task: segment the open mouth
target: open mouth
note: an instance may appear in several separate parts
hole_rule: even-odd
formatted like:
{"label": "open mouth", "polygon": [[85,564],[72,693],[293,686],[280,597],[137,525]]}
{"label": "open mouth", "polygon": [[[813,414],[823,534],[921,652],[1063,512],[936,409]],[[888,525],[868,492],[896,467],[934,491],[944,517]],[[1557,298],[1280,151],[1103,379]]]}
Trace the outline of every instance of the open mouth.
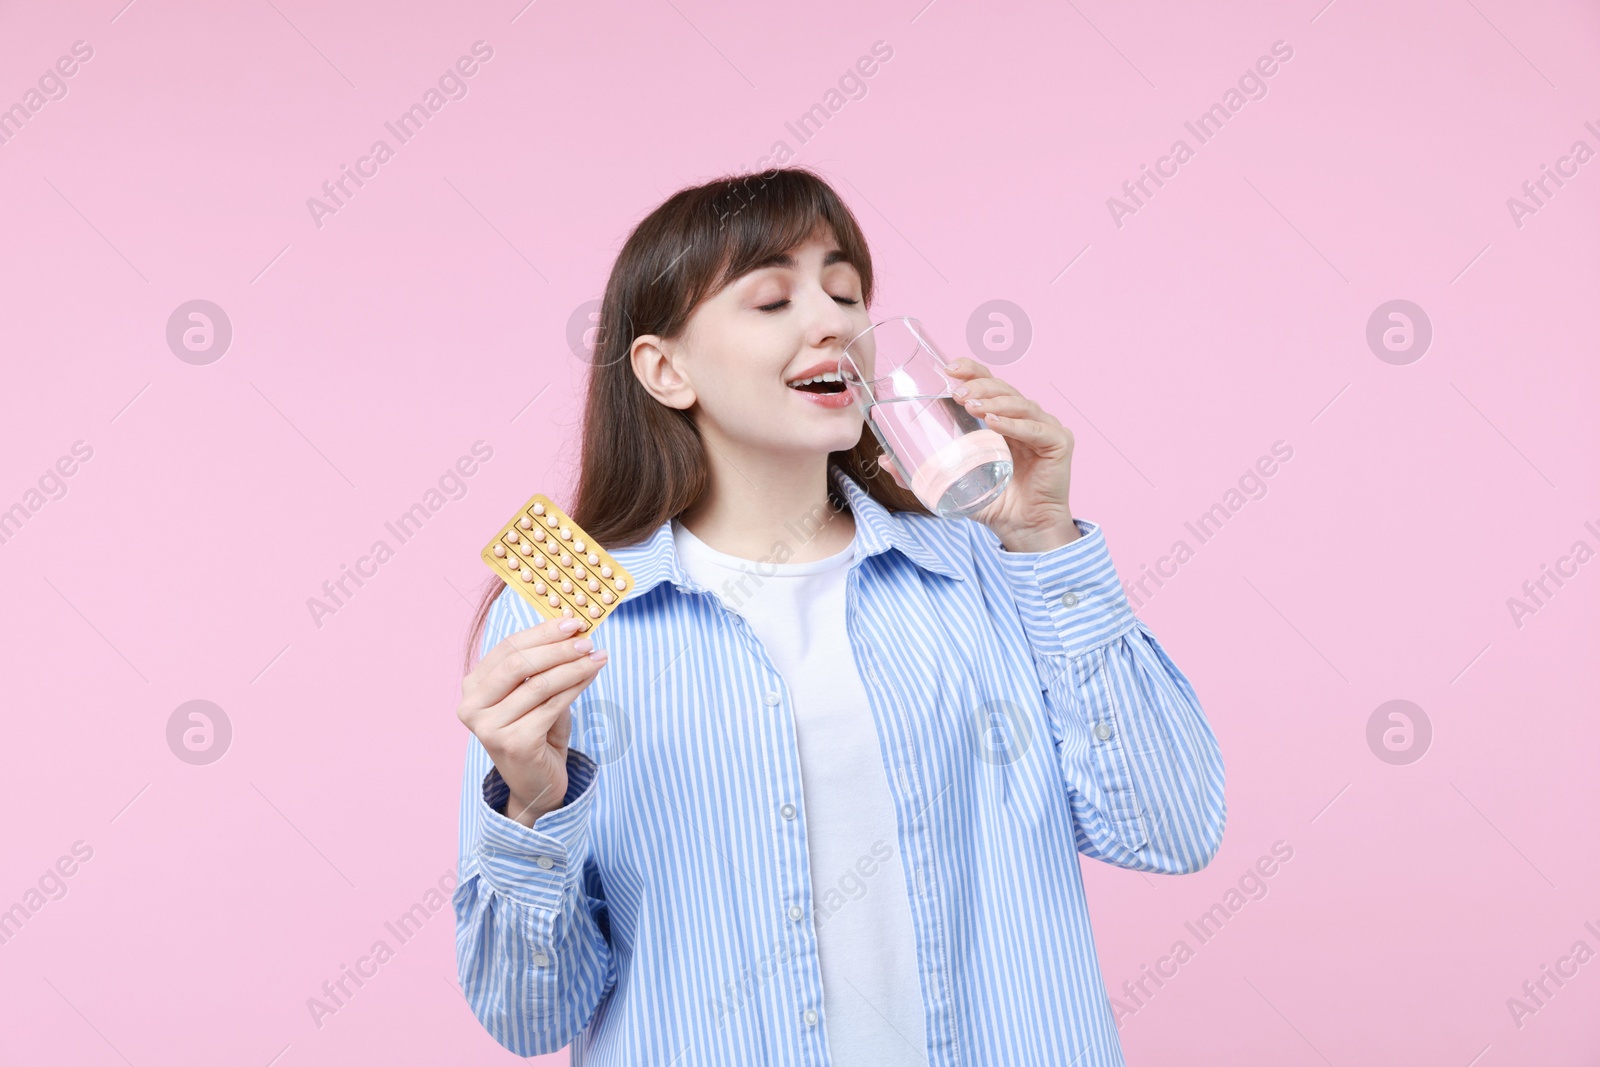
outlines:
{"label": "open mouth", "polygon": [[808,392],[826,394],[834,394],[844,392],[846,388],[845,384],[837,373],[830,372],[812,378],[796,380],[788,383],[789,387]]}

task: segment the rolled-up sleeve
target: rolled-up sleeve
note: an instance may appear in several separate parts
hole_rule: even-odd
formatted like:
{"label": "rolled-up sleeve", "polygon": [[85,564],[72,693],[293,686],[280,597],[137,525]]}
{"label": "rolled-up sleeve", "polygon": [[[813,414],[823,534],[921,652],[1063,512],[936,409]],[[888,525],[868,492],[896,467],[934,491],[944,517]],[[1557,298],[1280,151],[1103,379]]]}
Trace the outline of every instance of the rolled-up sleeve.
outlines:
{"label": "rolled-up sleeve", "polygon": [[997,558],[1018,609],[1037,672],[1074,821],[1077,849],[1084,854],[1126,868],[1169,874],[1191,873],[1204,867],[1219,849],[1226,818],[1223,763],[1218,743],[1189,681],[1129,605],[1099,524],[1078,518],[1078,539],[1044,552],[1007,552],[985,527],[983,539]]}
{"label": "rolled-up sleeve", "polygon": [[[455,914],[458,972],[464,993],[477,1019],[502,1046],[521,1056],[559,1051],[581,1031],[615,983],[614,965],[605,927],[605,904],[590,859],[590,826],[598,768],[590,755],[568,748],[568,787],[561,807],[541,815],[530,828],[502,814],[510,792],[477,737],[469,736],[462,794],[458,885],[451,896]],[[485,652],[523,625],[503,597],[491,610],[483,647]]]}

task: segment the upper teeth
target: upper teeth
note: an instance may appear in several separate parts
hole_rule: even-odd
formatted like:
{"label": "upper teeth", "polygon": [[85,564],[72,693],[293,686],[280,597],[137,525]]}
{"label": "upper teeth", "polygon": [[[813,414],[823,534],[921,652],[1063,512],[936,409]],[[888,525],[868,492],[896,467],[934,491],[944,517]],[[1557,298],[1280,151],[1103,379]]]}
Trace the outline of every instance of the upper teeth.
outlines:
{"label": "upper teeth", "polygon": [[818,382],[837,382],[842,380],[840,375],[836,372],[827,372],[810,378],[797,379],[789,383],[792,387],[796,387]]}

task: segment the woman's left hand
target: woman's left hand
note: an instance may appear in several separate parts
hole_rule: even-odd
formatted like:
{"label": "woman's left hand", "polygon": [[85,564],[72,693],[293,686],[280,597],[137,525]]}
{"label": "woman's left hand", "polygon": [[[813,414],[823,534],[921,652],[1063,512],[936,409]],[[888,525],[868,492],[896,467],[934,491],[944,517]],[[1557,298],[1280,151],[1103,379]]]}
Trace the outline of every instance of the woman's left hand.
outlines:
{"label": "woman's left hand", "polygon": [[956,398],[970,413],[1007,440],[1013,464],[1012,479],[1000,496],[970,517],[994,530],[1007,552],[1043,552],[1068,543],[1081,536],[1069,509],[1070,466],[1075,437],[1060,421],[1006,382],[992,376],[984,365],[966,356],[953,361],[948,372],[956,381]]}

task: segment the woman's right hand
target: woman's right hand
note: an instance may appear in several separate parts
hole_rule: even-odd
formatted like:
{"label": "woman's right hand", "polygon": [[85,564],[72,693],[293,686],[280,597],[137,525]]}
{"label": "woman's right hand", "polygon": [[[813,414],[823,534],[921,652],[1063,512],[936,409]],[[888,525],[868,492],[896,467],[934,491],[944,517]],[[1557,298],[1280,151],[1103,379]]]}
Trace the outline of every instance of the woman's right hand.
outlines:
{"label": "woman's right hand", "polygon": [[592,644],[588,637],[573,638],[561,625],[576,621],[550,619],[508,636],[486,654],[462,682],[462,699],[456,714],[481,742],[511,792],[504,814],[528,827],[540,816],[561,806],[568,786],[566,763],[571,726],[570,704],[603,667],[605,650],[590,651]]}

